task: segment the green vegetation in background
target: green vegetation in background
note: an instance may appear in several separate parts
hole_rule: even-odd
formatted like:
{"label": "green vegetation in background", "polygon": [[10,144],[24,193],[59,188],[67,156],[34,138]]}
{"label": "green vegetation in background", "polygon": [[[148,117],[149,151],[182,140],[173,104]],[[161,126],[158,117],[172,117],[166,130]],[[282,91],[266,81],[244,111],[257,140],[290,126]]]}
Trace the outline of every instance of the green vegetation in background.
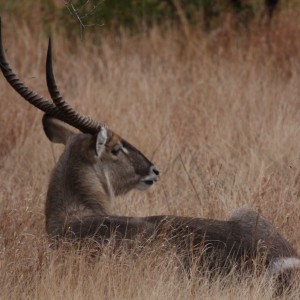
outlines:
{"label": "green vegetation in background", "polygon": [[[115,0],[103,2],[103,14],[102,14],[104,21],[108,24],[114,24],[119,21],[121,25],[132,27],[142,24],[150,25],[154,23],[158,24],[166,21],[175,21],[177,18],[177,13],[176,8],[174,5],[175,1],[169,0],[126,0],[122,1],[122,7],[119,0]],[[184,7],[184,11],[186,15],[192,17],[193,12],[199,12],[200,6],[200,1],[196,0],[185,1]]]}
{"label": "green vegetation in background", "polygon": [[246,11],[253,11],[255,7],[248,4],[248,1],[236,0],[121,0],[108,0],[104,1],[98,0],[91,1],[89,5],[85,5],[87,0],[78,0],[73,2],[74,7],[78,8],[81,16],[87,15],[92,10],[91,6],[96,5],[97,7],[91,15],[85,20],[92,24],[101,24],[105,25],[109,28],[116,28],[120,27],[127,28],[131,30],[138,30],[143,26],[150,26],[153,24],[160,24],[180,22],[180,17],[184,17],[187,22],[191,24],[196,24],[203,23],[205,29],[219,25],[221,21],[220,17],[222,13],[230,11],[238,14],[242,14]]}
{"label": "green vegetation in background", "polygon": [[[107,28],[112,29],[124,28],[132,31],[138,31],[154,24],[163,24],[178,21],[178,12],[175,4],[177,1],[181,5],[180,1],[166,0],[109,0],[103,1],[95,0],[86,5],[86,0],[73,1],[73,6],[77,8],[77,12],[79,16],[87,16],[82,20],[85,25],[92,25],[94,24],[103,25]],[[199,14],[201,10],[200,0],[187,0],[184,5],[184,13],[186,18],[191,21],[195,22],[196,20],[195,16]],[[71,12],[74,18],[77,18],[75,12],[71,10],[70,7],[64,9],[64,14]]]}
{"label": "green vegetation in background", "polygon": [[[25,20],[32,26],[38,24],[42,24],[47,34],[54,27],[59,30],[63,30],[69,35],[78,35],[79,28],[91,31],[99,30],[97,25],[105,25],[102,30],[124,28],[133,32],[143,30],[154,24],[186,24],[200,26],[205,30],[222,26],[224,15],[229,12],[235,15],[237,22],[245,24],[257,16],[261,16],[262,12],[267,11],[271,17],[279,0],[121,0],[73,0],[67,5],[67,1],[59,0],[28,0],[24,1],[14,0],[0,0],[0,10],[2,14],[7,14],[17,20]],[[290,0],[289,4],[294,1]],[[267,10],[271,8],[274,10]]]}

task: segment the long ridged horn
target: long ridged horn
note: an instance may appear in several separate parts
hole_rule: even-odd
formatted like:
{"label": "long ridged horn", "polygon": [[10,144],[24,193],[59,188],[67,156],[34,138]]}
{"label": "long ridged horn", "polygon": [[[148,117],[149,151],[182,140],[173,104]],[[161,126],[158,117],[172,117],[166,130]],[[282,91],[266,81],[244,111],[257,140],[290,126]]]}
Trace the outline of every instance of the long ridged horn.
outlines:
{"label": "long ridged horn", "polygon": [[52,59],[52,54],[51,39],[49,39],[48,49],[47,53],[46,70],[46,77],[48,89],[52,99],[56,106],[63,114],[65,118],[65,122],[77,128],[83,132],[96,133],[100,131],[101,127],[107,127],[105,125],[93,120],[88,117],[81,114],[74,110],[64,99],[61,95],[57,87],[55,79],[53,74]]}
{"label": "long ridged horn", "polygon": [[18,77],[12,70],[5,56],[3,47],[2,38],[2,23],[0,17],[0,67],[2,72],[4,76],[8,82],[16,92],[20,94],[23,98],[31,104],[44,112],[51,117],[55,117],[65,122],[65,118],[63,114],[55,105],[55,104],[37,94],[27,87]]}

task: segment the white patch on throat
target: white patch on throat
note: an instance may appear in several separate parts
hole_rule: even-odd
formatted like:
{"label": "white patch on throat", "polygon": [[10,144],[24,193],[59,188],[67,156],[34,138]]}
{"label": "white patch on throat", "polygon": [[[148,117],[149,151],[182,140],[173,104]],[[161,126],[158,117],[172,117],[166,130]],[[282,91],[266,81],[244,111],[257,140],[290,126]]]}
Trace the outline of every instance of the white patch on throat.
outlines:
{"label": "white patch on throat", "polygon": [[126,154],[128,155],[129,153],[127,149],[123,146],[122,147],[122,151]]}
{"label": "white patch on throat", "polygon": [[111,199],[115,198],[115,193],[110,181],[109,176],[107,170],[104,170],[104,175],[106,180],[107,190],[108,188],[109,198]]}
{"label": "white patch on throat", "polygon": [[280,272],[284,272],[283,271],[295,268],[299,268],[300,270],[300,259],[296,257],[283,257],[276,260],[269,265],[267,272],[269,276],[272,276]]}

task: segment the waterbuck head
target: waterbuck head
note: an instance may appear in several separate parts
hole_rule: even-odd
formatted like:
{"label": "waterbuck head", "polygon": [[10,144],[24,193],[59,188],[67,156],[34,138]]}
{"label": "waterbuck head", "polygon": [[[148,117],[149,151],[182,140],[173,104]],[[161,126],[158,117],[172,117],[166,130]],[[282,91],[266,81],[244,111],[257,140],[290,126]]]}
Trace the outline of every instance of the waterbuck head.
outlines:
{"label": "waterbuck head", "polygon": [[92,167],[95,174],[104,185],[107,192],[111,198],[118,195],[123,194],[132,189],[136,188],[140,190],[144,190],[151,186],[158,179],[159,173],[152,163],[138,150],[124,139],[112,131],[105,127],[101,127],[98,132],[94,134],[84,133],[77,133],[69,129],[59,120],[44,115],[43,120],[44,131],[49,139],[54,143],[60,143],[65,145],[65,150],[61,158],[68,158],[68,163],[77,167],[81,164],[88,165]]}
{"label": "waterbuck head", "polygon": [[[48,190],[46,205],[46,225],[48,233],[59,234],[61,227],[65,222],[67,218],[80,215],[107,214],[108,210],[109,199],[135,188],[142,190],[146,189],[158,180],[159,173],[153,164],[138,150],[103,124],[95,121],[75,111],[62,97],[57,87],[53,73],[52,64],[51,43],[49,39],[46,67],[46,77],[48,89],[53,102],[46,99],[35,93],[22,83],[10,67],[3,51],[0,19],[0,65],[2,72],[9,83],[25,100],[44,112],[43,123],[44,130],[48,138],[54,143],[61,143],[65,145],[65,149],[53,171]],[[78,129],[80,133],[70,129],[68,125]]]}

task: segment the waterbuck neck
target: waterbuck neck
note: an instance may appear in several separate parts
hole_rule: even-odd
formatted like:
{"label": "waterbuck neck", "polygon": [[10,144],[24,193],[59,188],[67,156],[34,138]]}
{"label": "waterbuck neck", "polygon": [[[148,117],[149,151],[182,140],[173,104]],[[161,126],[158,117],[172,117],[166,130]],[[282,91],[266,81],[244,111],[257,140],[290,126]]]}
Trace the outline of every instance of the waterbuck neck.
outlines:
{"label": "waterbuck neck", "polygon": [[65,223],[66,218],[74,217],[79,218],[88,215],[106,215],[109,213],[110,201],[114,195],[112,187],[110,185],[108,176],[105,171],[98,167],[96,168],[92,159],[89,159],[89,156],[79,151],[74,151],[74,145],[71,147],[66,147],[52,173],[47,194],[46,207],[46,223],[47,229],[53,221],[58,222],[58,219]]}

